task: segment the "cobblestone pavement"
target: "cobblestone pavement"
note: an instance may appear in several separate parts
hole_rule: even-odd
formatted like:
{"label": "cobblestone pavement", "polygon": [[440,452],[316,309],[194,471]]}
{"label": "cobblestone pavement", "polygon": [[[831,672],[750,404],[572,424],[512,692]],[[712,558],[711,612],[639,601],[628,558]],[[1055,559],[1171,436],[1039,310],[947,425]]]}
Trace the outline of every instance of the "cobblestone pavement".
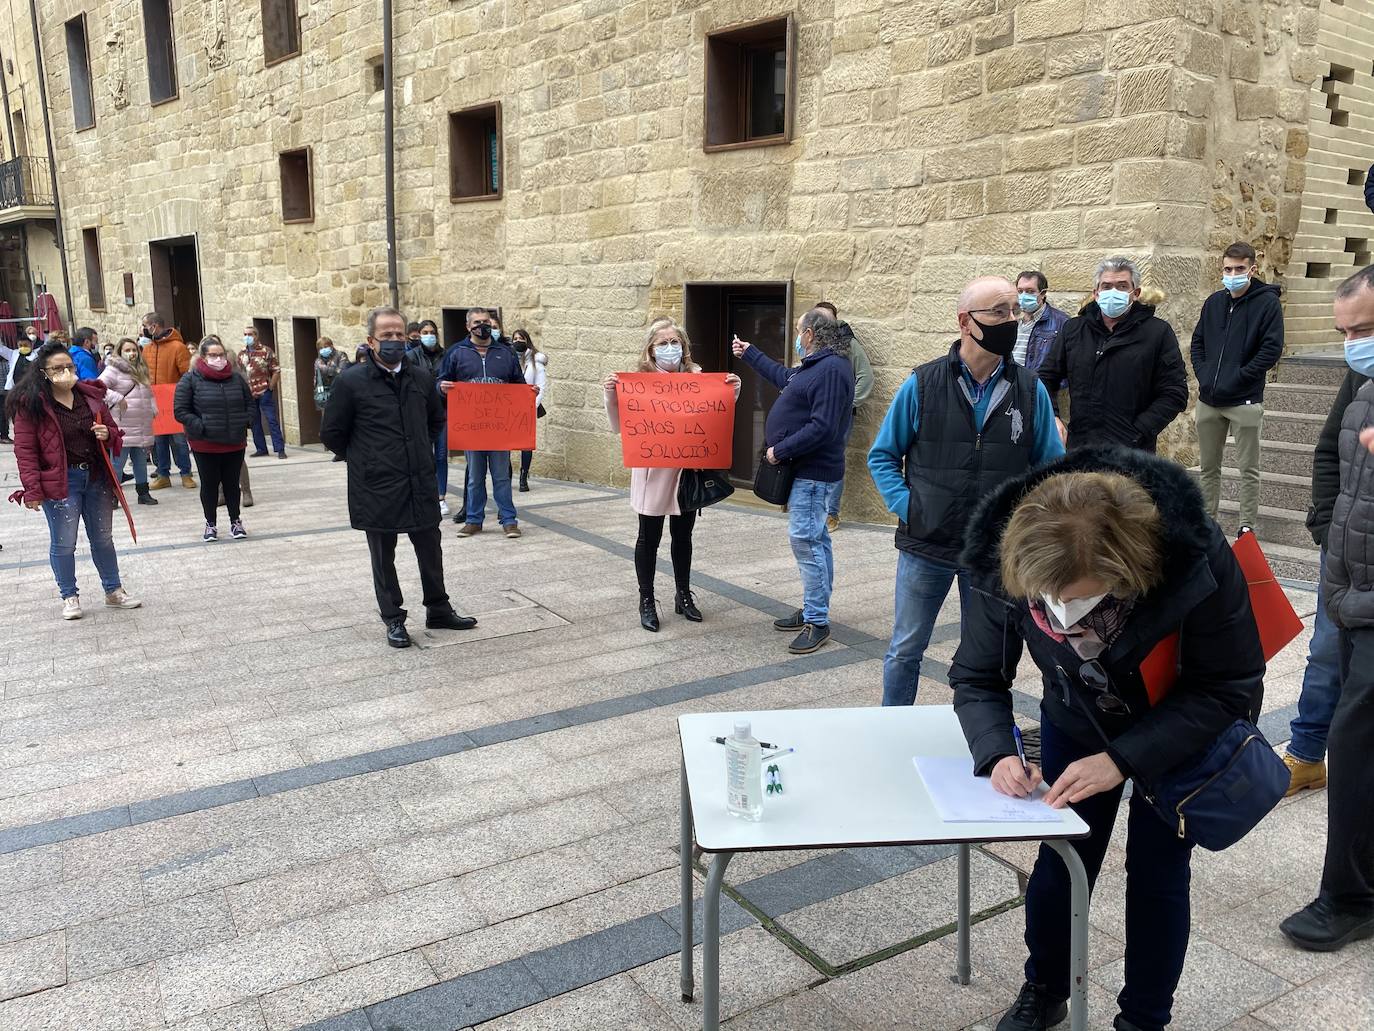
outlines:
{"label": "cobblestone pavement", "polygon": [[[346,528],[342,467],[317,450],[293,449],[290,460],[255,462],[249,541],[202,545],[196,494],[173,486],[139,510],[140,545],[116,529],[126,587],[146,602],[137,612],[105,611],[84,549],[77,562],[89,613],[80,623],[60,622],[41,516],[7,504],[0,513],[0,579],[12,613],[0,660],[0,1029],[178,1030],[699,1028],[701,1008],[678,1001],[676,947],[677,714],[704,710],[876,704],[896,559],[887,529],[846,525],[836,536],[835,642],[813,656],[791,657],[769,621],[798,604],[797,573],[777,514],[733,503],[707,512],[696,528],[696,586],[706,622],[692,625],[667,611],[657,637],[638,628],[630,553],[636,523],[623,492],[536,480],[521,509],[524,538],[444,536],[448,585],[459,608],[481,617],[477,632],[422,634],[408,652],[386,648],[375,612],[363,536]],[[1020,893],[1032,850],[1004,845],[975,853],[974,982],[952,986],[954,860],[939,848],[742,856],[732,865],[723,957],[723,1008],[735,1031],[985,1026],[1010,1002],[1022,978]],[[1374,942],[1325,956],[1288,948],[1275,922],[1315,893],[1324,839],[1324,793],[1288,801],[1237,848],[1194,861],[1193,938],[1173,1025],[1191,1031],[1374,1028]],[[1123,971],[1122,850],[1112,849],[1092,908],[1092,1027],[1107,1026]],[[1264,728],[1284,741],[1305,657],[1305,636],[1270,665]],[[943,673],[957,643],[957,602],[949,602],[936,633],[919,702],[949,704]],[[1023,675],[1018,706],[1030,726],[1039,684]],[[1,493],[15,489],[13,457],[0,450]],[[418,581],[401,545],[403,584],[418,597]],[[1313,595],[1292,592],[1310,627]]]}

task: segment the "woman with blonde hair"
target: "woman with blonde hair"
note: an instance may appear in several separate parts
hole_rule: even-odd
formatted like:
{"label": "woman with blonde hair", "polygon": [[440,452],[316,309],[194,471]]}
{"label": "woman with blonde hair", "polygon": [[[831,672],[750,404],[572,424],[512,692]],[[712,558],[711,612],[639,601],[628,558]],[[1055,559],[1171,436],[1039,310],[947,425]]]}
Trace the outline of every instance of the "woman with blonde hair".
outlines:
{"label": "woman with blonde hair", "polygon": [[[682,512],[678,504],[678,487],[681,470],[674,468],[632,468],[631,473],[631,504],[638,517],[639,529],[635,549],[635,566],[640,595],[639,608],[642,628],[656,633],[660,627],[653,587],[658,550],[666,519],[671,537],[670,549],[675,583],[674,611],[691,621],[700,622],[703,618],[695,602],[690,585],[693,530],[697,512]],[[658,318],[650,323],[636,372],[645,373],[700,373],[703,369],[693,361],[687,334],[670,318]],[[612,431],[618,434],[621,430],[616,396],[619,374],[613,372],[604,382],[605,405]],[[737,399],[741,385],[738,377],[731,373],[725,380],[733,386]]]}
{"label": "woman with blonde hair", "polygon": [[124,434],[123,448],[114,460],[114,472],[122,483],[127,463],[132,460],[138,505],[158,505],[158,500],[152,497],[149,487],[147,467],[154,439],[153,424],[157,409],[151,387],[149,370],[143,360],[136,341],[126,337],[119,340],[115,352],[106,361],[98,380],[108,389],[104,400]]}
{"label": "woman with blonde hair", "polygon": [[[1233,722],[1258,715],[1265,664],[1244,576],[1222,531],[1205,513],[1200,491],[1183,468],[1140,451],[1089,446],[1009,482],[984,499],[968,525],[963,560],[974,583],[962,615],[961,642],[949,675],[959,718],[974,759],[974,771],[1006,796],[1025,797],[1045,781],[1051,806],[1071,805],[1090,827],[1090,837],[1071,843],[1093,884],[1106,854],[1126,778],[1134,779],[1126,832],[1126,970],[1114,1027],[1120,1031],[1159,1031],[1167,1025],[1189,938],[1190,844],[1147,801],[1166,774],[1196,764]],[[1037,1031],[1063,1020],[1070,991],[1070,881],[1063,861],[1043,846],[1026,890],[1026,984],[997,1031]],[[1023,763],[1013,733],[1012,681],[1024,646],[1042,673],[1041,764]]]}

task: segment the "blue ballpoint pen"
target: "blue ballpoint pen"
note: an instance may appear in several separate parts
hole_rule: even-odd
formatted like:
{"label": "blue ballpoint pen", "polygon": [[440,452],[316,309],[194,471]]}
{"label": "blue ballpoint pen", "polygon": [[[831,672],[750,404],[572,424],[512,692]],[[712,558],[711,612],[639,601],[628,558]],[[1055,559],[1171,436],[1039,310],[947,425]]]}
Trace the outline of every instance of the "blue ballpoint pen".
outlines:
{"label": "blue ballpoint pen", "polygon": [[1019,726],[1013,723],[1012,732],[1016,747],[1018,757],[1022,764],[1026,777],[1030,778],[1031,772],[1026,758],[1023,739]]}

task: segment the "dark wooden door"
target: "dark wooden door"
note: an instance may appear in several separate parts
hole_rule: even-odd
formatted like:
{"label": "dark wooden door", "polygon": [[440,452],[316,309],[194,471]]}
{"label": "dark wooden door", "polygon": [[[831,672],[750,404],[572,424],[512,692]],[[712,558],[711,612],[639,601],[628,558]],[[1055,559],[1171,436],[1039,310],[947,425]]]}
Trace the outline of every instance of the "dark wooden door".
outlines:
{"label": "dark wooden door", "polygon": [[316,346],[319,338],[319,320],[312,317],[292,317],[293,359],[298,426],[301,445],[320,442],[321,413],[317,409],[314,402]]}

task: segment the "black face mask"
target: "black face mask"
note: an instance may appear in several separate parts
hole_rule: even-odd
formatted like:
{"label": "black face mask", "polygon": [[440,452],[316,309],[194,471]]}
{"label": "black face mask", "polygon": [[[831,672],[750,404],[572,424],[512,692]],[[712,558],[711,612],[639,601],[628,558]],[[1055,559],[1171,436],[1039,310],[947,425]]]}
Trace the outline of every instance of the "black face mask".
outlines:
{"label": "black face mask", "polygon": [[403,361],[406,351],[406,341],[383,340],[379,342],[378,357],[383,363],[389,366],[394,366]]}
{"label": "black face mask", "polygon": [[484,324],[478,324],[472,328],[470,334],[473,338],[481,340],[486,340],[490,338],[491,332],[491,326]]}
{"label": "black face mask", "polygon": [[970,314],[970,319],[982,331],[982,338],[978,343],[983,349],[1003,359],[1009,358],[1013,351],[1018,337],[1018,323],[1014,320],[994,325],[986,325]]}
{"label": "black face mask", "polygon": [[530,345],[524,341],[517,341],[514,346],[516,351],[522,354],[528,351]]}

